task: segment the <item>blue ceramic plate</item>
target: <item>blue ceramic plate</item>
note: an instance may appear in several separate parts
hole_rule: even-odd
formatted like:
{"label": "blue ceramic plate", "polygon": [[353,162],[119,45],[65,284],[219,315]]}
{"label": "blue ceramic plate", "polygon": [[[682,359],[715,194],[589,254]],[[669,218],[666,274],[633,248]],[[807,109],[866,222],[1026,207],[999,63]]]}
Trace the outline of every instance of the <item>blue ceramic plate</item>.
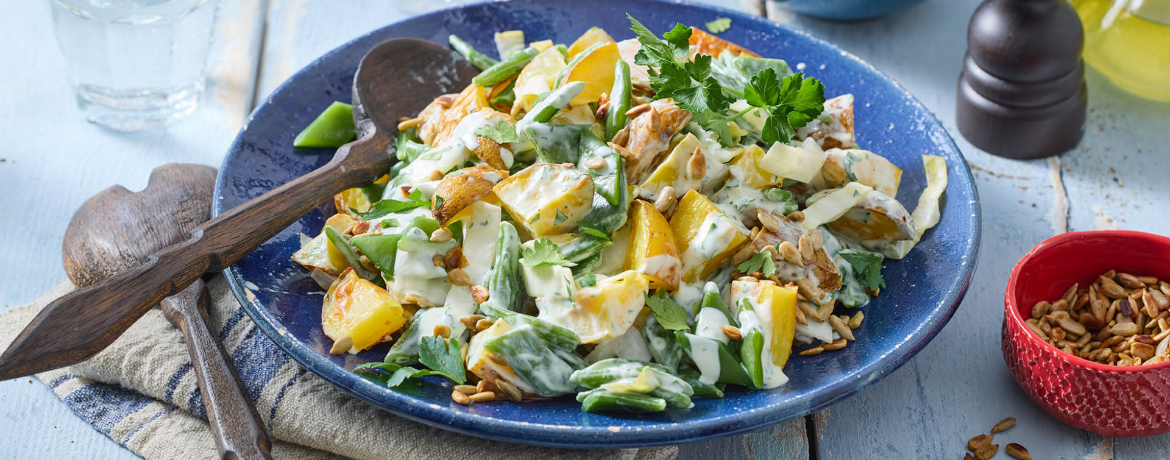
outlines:
{"label": "blue ceramic plate", "polygon": [[730,390],[724,399],[698,399],[692,409],[640,415],[604,415],[584,413],[572,397],[518,404],[492,403],[463,406],[451,402],[449,385],[428,381],[387,389],[350,371],[361,363],[383,360],[386,344],[355,356],[329,356],[332,342],[321,332],[320,315],[323,291],[290,257],[300,246],[299,234],[318,235],[326,217],[319,212],[310,213],[224,272],[240,302],[261,330],[307,369],[358,397],[401,416],[453,431],[504,441],[563,447],[611,447],[675,444],[738,433],[800,417],[845,398],[893,371],[926,345],[953,314],[967,288],[976,260],[980,228],[978,200],[970,171],[955,144],[932,114],[904,89],[861,60],[818,38],[737,12],[685,4],[650,1],[592,0],[588,2],[523,0],[510,2],[478,4],[421,16],[377,30],[328,53],[293,76],[256,109],[232,145],[218,176],[213,214],[219,214],[328,162],[332,151],[295,152],[291,144],[296,134],[334,100],[349,101],[352,77],[363,54],[378,42],[395,37],[417,37],[445,44],[449,33],[456,33],[481,50],[493,50],[493,32],[521,28],[528,38],[570,43],[591,26],[601,26],[618,39],[633,38],[624,14],[628,11],[654,31],[666,31],[675,21],[698,26],[717,17],[731,17],[732,29],[720,35],[768,57],[782,58],[825,83],[829,97],[845,93],[855,94],[856,132],[860,145],[884,156],[905,170],[898,196],[912,210],[926,182],[920,154],[940,155],[946,159],[950,177],[941,221],[905,260],[888,262],[883,273],[889,287],[865,309],[866,321],[856,333],[859,340],[842,351],[811,357],[794,356],[785,370],[792,380],[784,387],[770,391]]}

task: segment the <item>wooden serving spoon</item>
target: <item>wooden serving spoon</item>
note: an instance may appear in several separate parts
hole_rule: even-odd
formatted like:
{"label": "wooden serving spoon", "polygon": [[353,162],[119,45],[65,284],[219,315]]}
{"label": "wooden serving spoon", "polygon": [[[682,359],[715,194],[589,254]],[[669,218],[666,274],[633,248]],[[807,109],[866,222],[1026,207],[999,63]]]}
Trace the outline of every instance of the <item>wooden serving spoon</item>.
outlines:
{"label": "wooden serving spoon", "polygon": [[337,193],[370,183],[387,172],[392,163],[388,152],[400,116],[413,116],[436,96],[460,90],[479,72],[454,51],[424,40],[397,37],[374,46],[361,61],[354,79],[353,96],[359,139],[339,148],[330,162],[320,168],[264,194],[194,228],[186,240],[158,251],[142,264],[106,280],[65,295],[46,306],[16,338],[0,358],[0,381],[58,368],[87,359],[107,347],[144,313],[165,298],[181,291],[205,273],[220,272]]}
{"label": "wooden serving spoon", "polygon": [[[78,209],[66,230],[63,247],[64,264],[70,279],[80,288],[114,276],[148,260],[151,253],[182,240],[193,229],[210,217],[211,197],[215,182],[215,169],[209,166],[188,164],[168,164],[156,168],[152,173],[147,188],[135,194],[120,186],[111,187],[89,199]],[[218,451],[221,459],[270,459],[271,440],[225,350],[208,326],[210,319],[207,311],[208,293],[202,279],[198,279],[178,294],[164,299],[160,305],[166,318],[183,332]]]}

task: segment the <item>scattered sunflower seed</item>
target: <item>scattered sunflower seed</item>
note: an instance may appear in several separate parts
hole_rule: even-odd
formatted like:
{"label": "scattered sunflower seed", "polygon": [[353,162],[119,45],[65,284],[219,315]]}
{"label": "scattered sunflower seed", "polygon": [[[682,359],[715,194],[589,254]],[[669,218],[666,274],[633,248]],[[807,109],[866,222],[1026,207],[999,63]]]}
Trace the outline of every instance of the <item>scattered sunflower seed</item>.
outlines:
{"label": "scattered sunflower seed", "polygon": [[973,452],[977,452],[979,448],[989,445],[993,440],[994,436],[989,434],[980,434],[970,439],[967,444],[967,448]]}
{"label": "scattered sunflower seed", "polygon": [[1005,451],[1010,455],[1018,459],[1025,460],[1032,460],[1031,456],[1027,449],[1023,446],[1017,443],[1010,443],[1005,446]]}
{"label": "scattered sunflower seed", "polygon": [[1006,430],[1012,427],[1016,424],[1016,419],[1013,417],[1007,417],[995,424],[995,426],[991,429],[991,433],[998,433]]}

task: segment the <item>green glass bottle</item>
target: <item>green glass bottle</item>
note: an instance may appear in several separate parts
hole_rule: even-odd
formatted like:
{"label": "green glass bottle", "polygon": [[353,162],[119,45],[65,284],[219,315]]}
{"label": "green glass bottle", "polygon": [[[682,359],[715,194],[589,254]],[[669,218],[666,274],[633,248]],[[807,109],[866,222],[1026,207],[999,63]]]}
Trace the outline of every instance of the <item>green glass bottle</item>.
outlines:
{"label": "green glass bottle", "polygon": [[1163,101],[1170,101],[1170,0],[1070,0],[1081,19],[1085,32],[1084,59],[1094,68],[1103,74],[1115,84],[1129,92],[1146,98]]}

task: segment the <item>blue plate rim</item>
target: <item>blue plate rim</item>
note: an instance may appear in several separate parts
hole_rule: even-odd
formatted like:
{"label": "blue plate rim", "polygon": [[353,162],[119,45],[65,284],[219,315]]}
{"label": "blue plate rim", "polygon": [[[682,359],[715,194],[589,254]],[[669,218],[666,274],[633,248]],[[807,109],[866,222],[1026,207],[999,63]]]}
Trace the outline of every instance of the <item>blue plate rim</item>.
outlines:
{"label": "blue plate rim", "polygon": [[[614,430],[603,426],[584,427],[508,421],[454,411],[395,392],[335,365],[283,330],[278,319],[267,309],[250,299],[243,278],[233,265],[222,271],[231,290],[248,315],[264,334],[301,365],[323,379],[366,402],[399,416],[434,427],[487,439],[548,447],[589,448],[650,447],[698,442],[751,431],[797,418],[771,415],[777,410],[754,410],[698,421],[686,421],[662,430]],[[978,191],[973,174],[964,161],[960,166],[969,184],[974,213],[966,221],[971,237],[960,273],[948,287],[947,294],[935,307],[945,305],[945,311],[919,327],[904,343],[914,344],[906,348],[891,350],[889,357],[850,371],[862,383],[855,383],[850,379],[840,379],[826,384],[802,411],[807,415],[840,401],[871,385],[906,363],[931,341],[953,316],[969,288],[978,260],[982,230]],[[221,206],[227,166],[235,155],[253,118],[272,101],[272,97],[301,75],[339,51],[371,36],[406,22],[441,15],[470,5],[460,5],[397,21],[363,34],[329,51],[303,67],[272,91],[249,115],[231,145],[217,174],[212,211],[213,218],[226,211]],[[718,6],[678,0],[640,0],[649,3],[680,4],[715,12],[731,17],[736,21],[748,21],[768,27],[779,28],[825,47],[857,62],[904,93],[911,105],[927,114],[940,126],[946,126],[913,95],[895,80],[869,63],[830,42],[805,31],[765,18]],[[581,441],[568,441],[562,436],[546,436],[553,429],[559,434],[578,433]],[[944,127],[947,145],[962,159],[963,154]],[[398,404],[391,408],[378,398],[387,397]],[[604,442],[589,442],[588,438],[604,439]],[[931,228],[923,238],[929,237],[935,230]],[[735,419],[736,424],[727,425],[728,419]],[[478,2],[471,5],[495,2]]]}

